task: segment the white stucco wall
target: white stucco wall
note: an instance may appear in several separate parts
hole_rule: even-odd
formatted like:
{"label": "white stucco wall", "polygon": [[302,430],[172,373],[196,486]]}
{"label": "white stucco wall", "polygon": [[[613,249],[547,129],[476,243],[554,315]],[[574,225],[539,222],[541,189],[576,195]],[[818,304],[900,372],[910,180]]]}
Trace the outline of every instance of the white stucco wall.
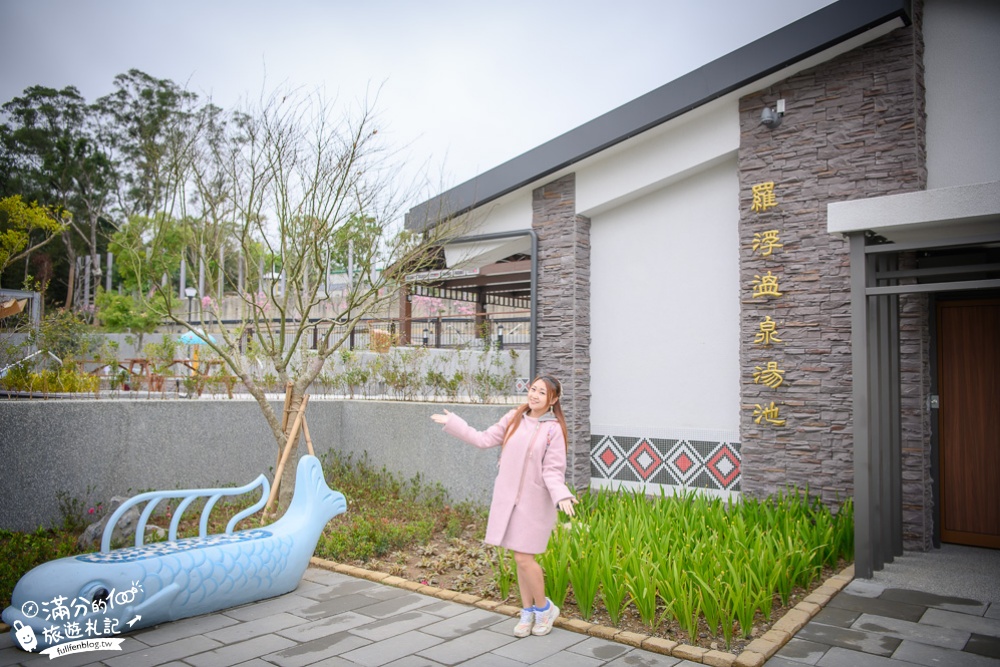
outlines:
{"label": "white stucco wall", "polygon": [[734,157],[720,164],[592,218],[591,315],[591,419],[593,432],[625,433],[640,431],[646,436],[714,439],[712,434],[739,432],[739,329],[738,184]]}
{"label": "white stucco wall", "polygon": [[927,145],[928,189],[1000,181],[1000,49],[1000,4],[995,0],[927,0],[924,13],[925,71],[927,122]]}

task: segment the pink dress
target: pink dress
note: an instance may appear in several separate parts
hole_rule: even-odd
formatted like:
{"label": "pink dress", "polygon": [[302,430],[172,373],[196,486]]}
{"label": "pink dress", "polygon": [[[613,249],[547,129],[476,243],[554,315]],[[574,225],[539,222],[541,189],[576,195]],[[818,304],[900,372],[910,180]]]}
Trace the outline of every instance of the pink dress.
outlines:
{"label": "pink dress", "polygon": [[[557,419],[549,413],[536,420],[525,414],[520,425],[503,448],[498,466],[485,539],[486,543],[524,553],[535,554],[544,552],[557,517],[557,503],[573,495],[565,483],[566,447],[562,430]],[[477,431],[455,414],[450,414],[443,431],[480,448],[500,446],[508,424],[515,414],[513,409],[496,424],[482,432]]]}

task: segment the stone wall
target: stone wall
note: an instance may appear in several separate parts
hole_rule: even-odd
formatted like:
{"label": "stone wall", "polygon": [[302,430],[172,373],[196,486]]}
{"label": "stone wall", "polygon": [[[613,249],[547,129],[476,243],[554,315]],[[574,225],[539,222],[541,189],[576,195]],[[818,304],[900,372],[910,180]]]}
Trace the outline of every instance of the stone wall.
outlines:
{"label": "stone wall", "polygon": [[[0,402],[0,455],[4,459],[0,476],[0,529],[29,530],[61,522],[60,497],[90,506],[116,495],[132,496],[142,491],[244,485],[263,473],[272,476],[278,449],[257,404],[251,400],[77,400]],[[511,406],[327,400],[312,398],[307,413],[310,434],[318,457],[331,450],[360,457],[364,455],[378,468],[383,467],[408,479],[418,473],[424,481],[443,484],[452,499],[489,503],[499,450],[479,450],[442,433],[429,417],[445,407],[463,416],[472,426],[482,429],[494,424]],[[326,480],[336,490],[337,479]]]}
{"label": "stone wall", "polygon": [[[740,100],[741,142],[738,159],[741,197],[740,249],[742,414],[741,425],[743,491],[761,497],[788,485],[807,487],[830,503],[853,494],[852,387],[850,293],[850,265],[846,240],[826,233],[826,207],[829,202],[919,190],[926,186],[924,96],[918,2],[914,24]],[[907,521],[918,522],[928,518],[926,500],[925,459],[927,446],[920,389],[926,370],[926,300],[903,299],[904,391],[904,464],[909,481],[904,502],[910,509]],[[772,130],[759,123],[763,106],[773,107],[778,99],[785,99],[786,111],[781,126]],[[767,346],[755,341],[766,318],[772,318],[780,341]],[[783,372],[783,384],[769,387],[755,371],[766,371],[770,362]],[[755,284],[774,277],[781,295],[754,296]],[[773,182],[774,202],[754,201],[753,187]],[[763,245],[753,246],[773,230],[782,245],[765,257]],[[761,414],[773,401],[780,414]]]}
{"label": "stone wall", "polygon": [[570,453],[567,468],[567,478],[578,491],[590,486],[590,309],[589,301],[590,269],[590,219],[576,214],[575,174],[570,174],[533,191],[533,226],[538,238],[539,256],[537,341],[537,373],[554,375],[563,385],[562,403],[566,415]]}

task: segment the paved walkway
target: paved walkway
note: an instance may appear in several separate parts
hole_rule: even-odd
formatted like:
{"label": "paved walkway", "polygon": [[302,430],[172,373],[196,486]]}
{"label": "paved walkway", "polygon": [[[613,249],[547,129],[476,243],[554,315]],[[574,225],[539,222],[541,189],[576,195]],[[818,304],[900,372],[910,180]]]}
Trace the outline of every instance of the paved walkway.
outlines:
{"label": "paved walkway", "polygon": [[[295,592],[280,597],[125,635],[119,652],[92,652],[54,658],[53,667],[78,667],[84,665],[105,665],[109,667],[221,667],[238,665],[242,667],[378,667],[439,667],[444,664],[470,667],[523,667],[530,664],[557,667],[694,667],[698,664],[558,628],[545,637],[514,638],[511,632],[516,621],[510,616],[312,567]],[[50,665],[48,656],[25,653],[13,645],[9,632],[0,637],[0,665]]]}
{"label": "paved walkway", "polygon": [[[578,667],[693,667],[696,663],[556,627],[547,637],[514,638],[511,631],[515,621],[511,616],[313,567],[294,593],[125,635],[120,652],[100,651],[57,657],[55,667],[102,665],[110,667],[302,667],[434,667],[460,664],[469,667],[523,667],[530,665]],[[766,667],[903,667],[917,665],[948,667],[1000,667],[1000,604],[982,603],[857,579],[840,591],[766,662]],[[0,666],[49,664],[49,657],[21,652],[7,632],[0,637]],[[983,573],[991,581],[997,581],[999,569]]]}
{"label": "paved walkway", "polygon": [[839,593],[766,663],[766,667],[801,667],[805,664],[820,667],[910,667],[917,665],[948,667],[1000,667],[1000,605],[900,588],[893,588],[866,580],[855,580]]}

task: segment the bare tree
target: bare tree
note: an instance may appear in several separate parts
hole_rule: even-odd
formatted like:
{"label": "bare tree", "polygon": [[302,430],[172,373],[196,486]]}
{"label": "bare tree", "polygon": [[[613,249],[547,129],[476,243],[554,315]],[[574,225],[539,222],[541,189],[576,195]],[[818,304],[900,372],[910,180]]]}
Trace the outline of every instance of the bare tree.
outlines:
{"label": "bare tree", "polygon": [[[210,280],[218,281],[220,271],[229,293],[239,294],[240,312],[235,322],[218,323],[222,339],[207,342],[258,403],[280,450],[288,435],[253,371],[254,358],[269,362],[282,386],[290,385],[290,409],[296,410],[331,355],[345,343],[352,327],[396,296],[396,284],[405,274],[428,266],[449,226],[443,223],[430,232],[414,234],[401,229],[406,193],[399,190],[394,155],[379,135],[376,116],[367,101],[338,114],[325,99],[283,92],[266,96],[222,124],[218,118],[201,126],[213,130],[203,135],[196,164],[192,198],[200,205],[200,232],[222,244],[218,229],[239,252],[239,261],[215,262]],[[175,303],[170,287],[154,289],[154,299],[165,316],[195,332],[197,327]],[[350,267],[349,284],[341,299],[330,300],[325,279],[332,267]],[[264,260],[283,276],[281,280],[266,280],[260,269]],[[132,255],[137,272],[149,264],[138,248]],[[200,259],[208,266],[214,258],[212,244],[203,242],[204,254]],[[293,485],[285,482],[279,500],[286,508]],[[284,470],[294,474],[296,454]],[[254,355],[242,353],[248,340]],[[153,254],[158,240],[152,239]]]}

